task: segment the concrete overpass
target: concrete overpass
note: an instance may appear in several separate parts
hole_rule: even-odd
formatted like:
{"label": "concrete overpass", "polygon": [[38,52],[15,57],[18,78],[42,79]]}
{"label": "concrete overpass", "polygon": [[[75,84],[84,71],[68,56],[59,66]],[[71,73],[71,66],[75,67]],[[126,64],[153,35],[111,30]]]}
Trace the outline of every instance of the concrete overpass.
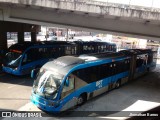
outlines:
{"label": "concrete overpass", "polygon": [[138,6],[122,4],[117,4],[106,2],[97,2],[90,0],[0,0],[0,21],[10,21],[35,24],[54,26],[75,28],[88,30],[95,31],[99,31],[104,33],[108,33],[120,35],[125,35],[134,37],[138,37],[150,39],[159,40],[160,34],[160,12],[159,8],[142,7]]}

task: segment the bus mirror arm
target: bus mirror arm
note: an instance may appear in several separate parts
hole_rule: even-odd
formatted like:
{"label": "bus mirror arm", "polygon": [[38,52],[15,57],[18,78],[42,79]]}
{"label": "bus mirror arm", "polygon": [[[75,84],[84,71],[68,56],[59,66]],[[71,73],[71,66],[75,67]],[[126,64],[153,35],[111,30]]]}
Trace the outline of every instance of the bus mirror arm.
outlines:
{"label": "bus mirror arm", "polygon": [[35,79],[38,73],[39,69],[38,67],[37,69],[33,69],[31,72],[31,78]]}
{"label": "bus mirror arm", "polygon": [[65,82],[65,86],[68,87],[69,85],[69,78],[68,76]]}

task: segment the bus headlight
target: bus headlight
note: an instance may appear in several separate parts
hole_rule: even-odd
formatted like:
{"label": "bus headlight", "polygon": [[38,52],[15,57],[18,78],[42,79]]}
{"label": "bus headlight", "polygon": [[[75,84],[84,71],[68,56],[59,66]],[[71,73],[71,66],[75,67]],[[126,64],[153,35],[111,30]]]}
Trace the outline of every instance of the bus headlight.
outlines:
{"label": "bus headlight", "polygon": [[15,70],[19,69],[17,68],[13,69]]}

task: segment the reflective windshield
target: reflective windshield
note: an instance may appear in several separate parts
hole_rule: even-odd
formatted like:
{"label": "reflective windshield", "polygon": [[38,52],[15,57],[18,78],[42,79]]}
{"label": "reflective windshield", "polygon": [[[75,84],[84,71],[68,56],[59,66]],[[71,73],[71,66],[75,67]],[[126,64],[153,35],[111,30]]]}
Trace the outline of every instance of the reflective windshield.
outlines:
{"label": "reflective windshield", "polygon": [[58,89],[59,89],[59,87],[63,78],[63,76],[61,74],[52,72],[50,71],[40,70],[39,74],[37,78],[34,83],[33,89],[34,93],[38,94],[36,93],[42,94],[46,96],[54,96],[52,97],[53,99],[56,98]]}
{"label": "reflective windshield", "polygon": [[22,55],[21,53],[13,52],[9,52],[5,55],[4,60],[4,65],[7,66],[15,68],[18,67],[21,59]]}

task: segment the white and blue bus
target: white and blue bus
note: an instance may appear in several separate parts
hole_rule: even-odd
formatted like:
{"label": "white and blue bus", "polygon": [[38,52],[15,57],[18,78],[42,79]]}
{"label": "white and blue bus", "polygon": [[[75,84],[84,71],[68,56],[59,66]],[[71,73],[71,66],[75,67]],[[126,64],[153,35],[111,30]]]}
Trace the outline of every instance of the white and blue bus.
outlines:
{"label": "white and blue bus", "polygon": [[[58,58],[45,64],[40,70],[34,82],[32,92],[31,99],[32,103],[41,109],[45,111],[56,113],[57,112],[64,111],[77,105],[81,105],[90,99],[96,96],[112,89],[117,88],[123,84],[155,68],[156,64],[156,53],[149,50],[141,50],[135,49],[137,50],[126,50],[115,53],[113,52],[108,52],[96,54],[90,54],[82,55],[78,57],[70,56],[66,56]],[[35,77],[34,70],[33,71],[32,77]]]}
{"label": "white and blue bus", "polygon": [[68,55],[72,55],[74,56],[86,53],[96,53],[108,51],[116,51],[116,45],[114,44],[109,43],[105,42],[82,42],[77,41],[73,42],[61,41],[45,41],[43,42],[30,42],[18,43],[11,46],[3,59],[2,67],[3,71],[14,75],[23,75],[30,74],[31,70],[37,68],[39,68],[51,59],[54,59],[58,57]]}

